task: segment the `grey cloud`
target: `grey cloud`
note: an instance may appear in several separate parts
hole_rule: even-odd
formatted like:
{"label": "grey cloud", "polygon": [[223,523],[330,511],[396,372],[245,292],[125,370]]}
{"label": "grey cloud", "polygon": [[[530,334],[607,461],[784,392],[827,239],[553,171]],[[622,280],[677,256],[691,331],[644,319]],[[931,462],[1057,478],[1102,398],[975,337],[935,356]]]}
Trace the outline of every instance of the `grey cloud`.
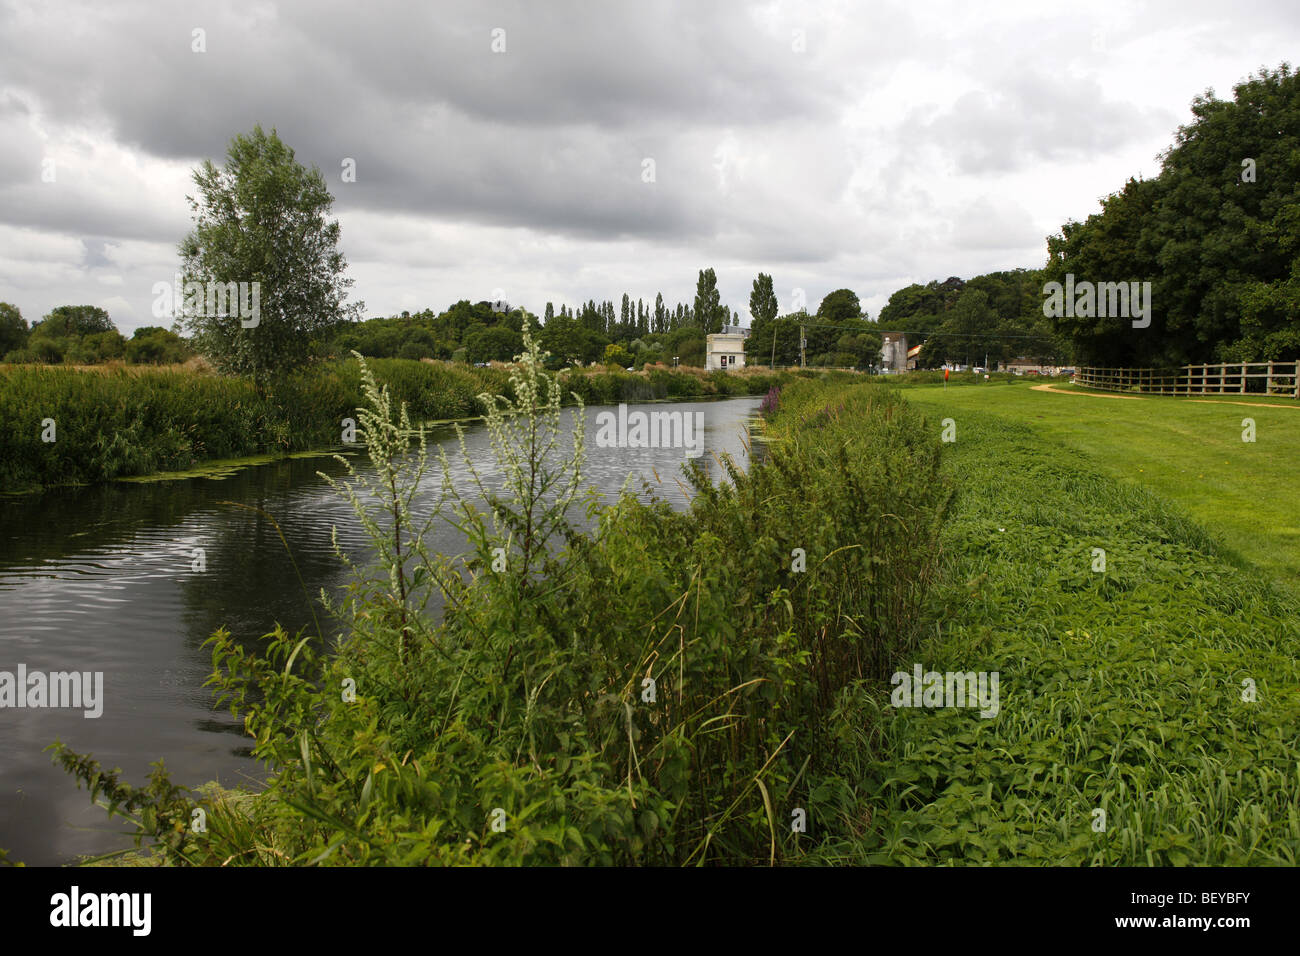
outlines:
{"label": "grey cloud", "polygon": [[1106,99],[1097,79],[1061,77],[1027,72],[1004,81],[991,89],[972,90],[960,96],[950,109],[931,119],[923,119],[916,109],[905,125],[905,136],[917,145],[927,145],[942,151],[961,172],[979,174],[1011,172],[1039,162],[1079,159],[1115,151],[1155,127],[1173,129],[1177,122],[1174,114],[1148,110],[1132,104]]}
{"label": "grey cloud", "polygon": [[[341,159],[356,158],[361,175],[351,189],[336,189],[340,210],[358,206],[524,226],[582,236],[707,236],[716,211],[698,199],[690,156],[674,155],[681,133],[724,122],[733,126],[832,116],[839,74],[802,70],[782,36],[768,37],[738,3],[693,5],[662,2],[631,6],[456,3],[421,9],[403,3],[282,5],[259,15],[180,5],[157,10],[121,5],[80,7],[89,30],[14,29],[1,44],[7,82],[39,90],[49,115],[71,123],[98,110],[120,140],[164,159],[222,158],[230,136],[257,123],[276,128],[304,161],[317,163],[336,186]],[[640,163],[648,155],[659,164],[657,189],[643,188]],[[191,30],[205,30],[206,53],[191,52]],[[505,29],[506,52],[491,52],[492,29]],[[52,58],[84,65],[65,74],[47,69]]]}
{"label": "grey cloud", "polygon": [[82,242],[84,253],[82,264],[89,269],[108,267],[114,267],[114,263],[105,253],[107,242],[102,239],[84,238]]}
{"label": "grey cloud", "polygon": [[[221,163],[230,138],[259,124],[277,129],[302,162],[319,165],[336,199],[346,256],[375,285],[353,290],[380,313],[413,295],[443,304],[464,294],[461,282],[570,292],[572,298],[616,295],[634,282],[688,299],[697,268],[712,263],[742,300],[757,269],[774,273],[780,288],[852,287],[866,300],[899,275],[967,275],[1043,253],[1033,213],[1004,203],[963,209],[959,197],[984,193],[1014,198],[1032,175],[1136,144],[1167,144],[1188,100],[1212,81],[1243,77],[1263,56],[1265,34],[1294,27],[1296,11],[1266,2],[1235,19],[1210,3],[1199,4],[1190,27],[1180,7],[1089,9],[1048,17],[1035,10],[972,13],[961,5],[758,2],[445,2],[424,6],[388,0],[230,4],[0,0],[0,224],[58,239],[40,269],[0,259],[0,290],[50,287],[43,309],[101,286],[107,241],[144,240],[170,251],[189,227],[182,172],[206,157]],[[1136,57],[1177,82],[1178,99],[1141,83],[1118,89],[1085,50],[1060,69],[1056,50],[1075,50],[1097,24],[1106,31],[1120,76]],[[1065,182],[1053,210],[1087,208],[1123,182],[1095,174]],[[1251,51],[1250,60],[1217,60],[1215,77],[1184,67],[1186,45],[1202,56],[1227,56],[1199,24]],[[124,265],[122,296],[147,317],[149,284],[163,266]],[[81,162],[51,187],[39,181],[40,159],[51,144]],[[357,183],[341,182],[340,162],[356,159]],[[205,29],[207,53],[190,51],[194,28]],[[806,30],[807,52],[791,51],[793,28]],[[506,53],[493,54],[491,30],[505,29]],[[645,157],[656,160],[656,183],[640,181]]]}

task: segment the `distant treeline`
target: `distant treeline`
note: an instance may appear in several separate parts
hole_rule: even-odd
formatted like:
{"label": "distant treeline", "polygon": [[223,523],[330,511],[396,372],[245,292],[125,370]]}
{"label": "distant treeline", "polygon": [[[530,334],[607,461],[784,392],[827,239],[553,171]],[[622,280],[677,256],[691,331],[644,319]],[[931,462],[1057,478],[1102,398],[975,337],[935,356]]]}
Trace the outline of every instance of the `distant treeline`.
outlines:
{"label": "distant treeline", "polygon": [[1058,335],[1050,321],[1043,316],[1043,271],[1020,269],[977,276],[969,280],[953,277],[923,285],[913,284],[894,293],[880,315],[880,327],[907,333],[909,346],[922,345],[917,367],[936,368],[949,364],[996,367],[1023,356],[1049,364],[1065,364],[1073,357],[1069,339]]}
{"label": "distant treeline", "polygon": [[[624,294],[618,311],[613,301],[589,301],[578,308],[546,302],[538,338],[551,368],[598,363],[633,369],[656,363],[703,367],[706,359],[706,336],[740,321],[728,307],[716,305],[716,280],[711,269],[700,272],[703,289],[695,307],[680,304],[668,310],[660,294],[653,305]],[[335,347],[377,357],[434,358],[479,363],[510,360],[522,351],[522,332],[525,322],[536,328],[538,317],[524,309],[512,309],[506,304],[461,300],[439,315],[430,310],[354,323],[340,330]],[[808,365],[869,368],[879,364],[881,337],[862,311],[856,294],[844,288],[828,294],[814,315],[802,310],[778,317],[770,276],[759,274],[751,300],[752,332],[744,347],[748,365],[799,365],[799,328],[805,325],[808,344],[804,354]]]}
{"label": "distant treeline", "polygon": [[183,362],[194,354],[185,340],[173,331],[155,326],[138,328],[128,340],[116,328],[105,310],[91,305],[68,305],[58,307],[29,327],[16,305],[0,302],[0,359],[7,363],[76,364],[96,364],[116,360],[140,364],[166,364]]}

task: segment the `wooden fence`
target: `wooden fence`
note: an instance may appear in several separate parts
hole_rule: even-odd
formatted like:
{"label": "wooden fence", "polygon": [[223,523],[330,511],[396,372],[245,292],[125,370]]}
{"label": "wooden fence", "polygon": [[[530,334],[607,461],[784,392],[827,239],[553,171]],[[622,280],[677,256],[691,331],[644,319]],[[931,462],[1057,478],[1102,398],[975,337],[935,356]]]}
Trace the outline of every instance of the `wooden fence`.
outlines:
{"label": "wooden fence", "polygon": [[1176,395],[1223,394],[1246,394],[1250,393],[1300,398],[1300,361],[1286,362],[1235,363],[1190,365],[1175,369],[1111,368],[1079,368],[1072,380],[1075,384],[1101,390]]}

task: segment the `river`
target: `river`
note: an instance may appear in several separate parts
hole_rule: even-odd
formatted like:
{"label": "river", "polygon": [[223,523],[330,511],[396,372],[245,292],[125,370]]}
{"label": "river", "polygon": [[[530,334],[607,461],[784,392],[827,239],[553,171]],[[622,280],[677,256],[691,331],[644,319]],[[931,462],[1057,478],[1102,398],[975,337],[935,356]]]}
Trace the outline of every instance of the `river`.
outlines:
{"label": "river", "polygon": [[[242,467],[222,478],[196,477],[53,490],[37,495],[0,498],[0,672],[103,672],[102,716],[87,719],[81,710],[0,707],[0,847],[30,866],[59,864],[129,846],[129,822],[108,818],[44,750],[58,737],[78,753],[91,753],[107,768],[120,767],[131,784],[143,785],[151,762],[163,758],[174,782],[191,787],[213,779],[226,786],[255,785],[261,775],[239,722],[215,708],[211,689],[203,686],[211,672],[210,653],[201,645],[219,626],[250,643],[279,623],[292,632],[313,623],[307,596],[340,588],[348,578],[330,543],[333,527],[345,553],[364,560],[366,543],[354,514],[316,472],[340,476],[344,467],[327,455]],[[642,481],[678,509],[687,507],[685,491],[676,480],[686,456],[682,448],[601,448],[597,442],[597,415],[611,407],[589,407],[585,413],[586,481],[611,501],[631,474],[634,491],[644,496]],[[743,398],[718,401],[627,406],[629,411],[703,412],[704,462],[718,480],[714,455],[730,454],[740,467],[749,467],[747,427],[761,399]],[[475,423],[465,430],[470,458],[494,471],[487,430]],[[462,487],[466,477],[452,428],[442,425],[430,433],[430,445],[443,444]],[[437,531],[436,549],[453,555],[464,550],[458,532],[444,526]],[[274,517],[288,542],[306,591],[273,524],[263,514],[228,502],[250,506]],[[350,458],[359,469],[369,465],[363,451]]]}

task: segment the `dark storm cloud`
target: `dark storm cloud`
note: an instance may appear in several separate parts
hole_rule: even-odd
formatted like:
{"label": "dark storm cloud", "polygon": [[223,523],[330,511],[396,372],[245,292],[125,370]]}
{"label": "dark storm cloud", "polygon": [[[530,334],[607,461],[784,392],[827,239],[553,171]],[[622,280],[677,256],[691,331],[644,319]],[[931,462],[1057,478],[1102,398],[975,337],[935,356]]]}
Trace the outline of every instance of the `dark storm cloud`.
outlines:
{"label": "dark storm cloud", "polygon": [[[447,216],[490,224],[512,224],[588,237],[708,235],[716,212],[698,197],[709,188],[709,152],[692,151],[683,134],[713,127],[806,122],[830,116],[840,87],[834,72],[813,73],[790,49],[789,31],[772,36],[736,3],[687,4],[659,2],[624,7],[599,4],[440,4],[430,9],[399,3],[341,3],[224,9],[92,4],[59,16],[8,11],[0,47],[5,83],[38,90],[50,119],[72,123],[91,115],[107,124],[116,140],[162,159],[222,158],[230,136],[257,123],[276,128],[303,161],[320,165],[338,195],[339,206]],[[345,157],[357,160],[358,181],[342,189],[339,166]],[[642,160],[656,162],[656,184],[641,182]],[[15,221],[34,222],[37,210],[18,206]],[[202,29],[206,52],[192,52],[194,29]],[[75,68],[52,72],[50,62],[75,64]]]}

